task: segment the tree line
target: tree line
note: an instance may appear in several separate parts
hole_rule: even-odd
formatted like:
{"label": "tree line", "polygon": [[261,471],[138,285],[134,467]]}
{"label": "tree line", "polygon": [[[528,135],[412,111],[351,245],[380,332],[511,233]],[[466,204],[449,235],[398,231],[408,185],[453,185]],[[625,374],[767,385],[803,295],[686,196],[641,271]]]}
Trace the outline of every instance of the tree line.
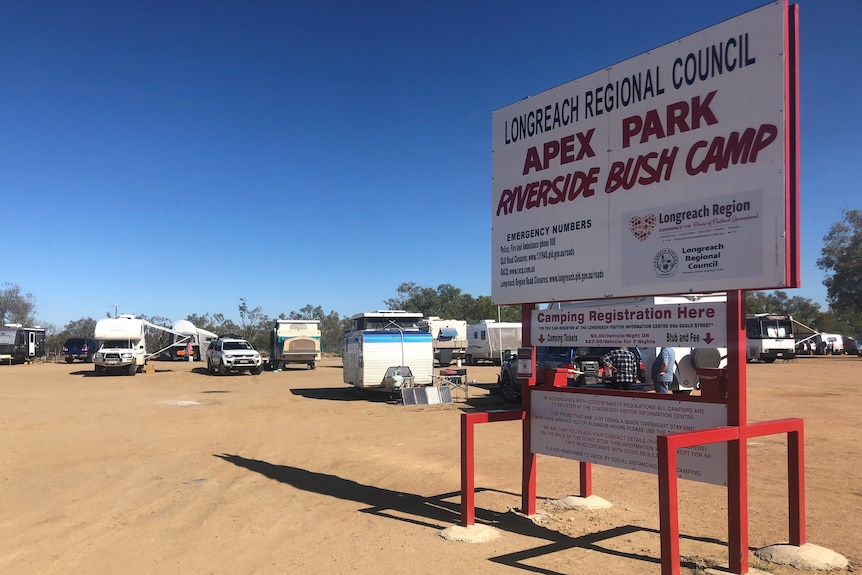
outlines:
{"label": "tree line", "polygon": [[[785,291],[749,291],[746,295],[746,313],[770,313],[791,315],[800,322],[818,331],[843,334],[862,339],[862,210],[844,210],[842,221],[835,223],[823,239],[824,243],[817,266],[823,270],[829,308],[823,311],[818,303],[800,296],[791,296]],[[273,318],[264,313],[260,306],[251,307],[245,298],[241,298],[238,306],[239,324],[220,313],[191,314],[185,318],[196,326],[218,334],[234,333],[247,340],[258,349],[265,350],[269,345],[269,332],[275,319],[302,320],[319,320],[321,328],[321,342],[325,353],[341,354],[343,334],[352,327],[349,317],[309,304],[295,311]],[[521,306],[495,306],[489,296],[473,296],[450,284],[442,284],[435,288],[406,282],[397,287],[395,296],[382,302],[388,308],[422,313],[424,317],[438,317],[476,323],[483,319],[496,319],[502,321],[521,321]],[[31,293],[23,293],[19,285],[6,282],[0,290],[0,324],[17,323],[30,326],[35,325],[36,299]],[[61,329],[43,324],[48,334],[47,347],[49,353],[58,353],[66,339],[73,337],[93,337],[96,320],[90,317],[71,321]],[[171,327],[171,319],[157,315],[149,316],[137,315],[157,325]],[[148,346],[155,351],[165,342],[164,336],[154,335]]]}

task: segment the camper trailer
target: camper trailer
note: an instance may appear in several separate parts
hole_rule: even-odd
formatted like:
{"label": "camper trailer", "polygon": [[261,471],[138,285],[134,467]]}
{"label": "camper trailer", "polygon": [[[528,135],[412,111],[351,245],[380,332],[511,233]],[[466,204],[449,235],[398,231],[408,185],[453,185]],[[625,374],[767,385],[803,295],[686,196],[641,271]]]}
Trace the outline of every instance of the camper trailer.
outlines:
{"label": "camper trailer", "polygon": [[270,363],[273,370],[282,369],[286,365],[292,363],[300,363],[305,364],[311,369],[315,369],[317,363],[321,357],[321,341],[320,322],[316,320],[280,320],[275,320],[270,331]]}
{"label": "camper trailer", "polygon": [[206,350],[210,343],[218,338],[217,334],[201,328],[196,327],[193,323],[187,320],[180,320],[173,323],[172,328],[173,332],[170,335],[170,345],[165,352],[168,358],[172,360],[180,359],[188,361],[189,345],[191,345],[191,350],[193,361],[200,361],[205,354]]}
{"label": "camper trailer", "polygon": [[450,365],[453,360],[464,360],[467,349],[467,322],[462,320],[446,320],[432,316],[419,321],[419,328],[431,334],[434,359],[437,364],[445,367]]}
{"label": "camper trailer", "polygon": [[37,327],[25,327],[21,324],[15,324],[9,323],[0,329],[0,362],[11,363],[19,363],[30,362],[37,358],[45,356],[45,328]]}
{"label": "camper trailer", "polygon": [[816,355],[842,355],[844,352],[844,341],[842,336],[838,334],[821,332],[814,337],[814,340],[816,344]]}
{"label": "camper trailer", "polygon": [[522,342],[522,327],[520,322],[498,322],[494,320],[489,319],[467,326],[467,341],[468,345],[465,357],[466,365],[474,365],[479,362],[491,362],[499,366],[512,354],[516,353]]}
{"label": "camper trailer", "polygon": [[98,321],[95,328],[95,338],[101,341],[101,347],[94,356],[95,373],[102,374],[112,371],[132,375],[143,370],[146,359],[145,327],[148,323],[131,315],[122,315],[117,318],[107,318]]}
{"label": "camper trailer", "polygon": [[345,334],[343,342],[343,382],[353,386],[359,395],[369,390],[391,392],[399,391],[402,386],[419,385],[430,385],[433,381],[433,353],[431,333],[419,329],[419,322],[424,316],[420,313],[411,313],[400,310],[379,310],[352,315],[353,328]]}

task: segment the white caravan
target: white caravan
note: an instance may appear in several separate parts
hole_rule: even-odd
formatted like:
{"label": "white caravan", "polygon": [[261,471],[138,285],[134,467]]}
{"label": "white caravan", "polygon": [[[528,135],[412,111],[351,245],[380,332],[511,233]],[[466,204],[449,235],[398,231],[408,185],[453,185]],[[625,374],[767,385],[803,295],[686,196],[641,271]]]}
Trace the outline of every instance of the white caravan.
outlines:
{"label": "white caravan", "polygon": [[411,313],[400,310],[380,310],[355,314],[350,318],[353,322],[353,329],[345,334],[343,342],[343,382],[353,386],[359,395],[368,390],[395,392],[403,386],[416,385],[431,385],[433,381],[433,354],[431,334],[418,328],[423,315],[419,313]]}
{"label": "white caravan", "polygon": [[446,320],[432,316],[420,321],[419,325],[421,329],[430,333],[432,337],[432,344],[435,361],[442,366],[449,366],[453,360],[464,360],[468,346],[467,339],[467,322],[462,320]]}
{"label": "white caravan", "polygon": [[279,319],[274,321],[273,325],[270,331],[270,363],[273,370],[282,369],[284,365],[292,363],[304,363],[311,369],[315,369],[317,363],[321,357],[321,336],[319,320],[285,320]]}
{"label": "white caravan", "polygon": [[210,343],[218,338],[217,334],[204,329],[196,327],[193,323],[187,320],[177,320],[172,326],[171,343],[166,352],[170,359],[181,359],[188,360],[189,345],[192,346],[191,353],[194,361],[199,361],[203,358]]}
{"label": "white caravan", "polygon": [[499,366],[511,355],[516,353],[522,342],[522,327],[520,322],[498,322],[491,319],[482,320],[477,324],[467,325],[467,339],[468,345],[465,357],[466,365],[474,365],[480,361],[489,361]]}
{"label": "white caravan", "polygon": [[149,324],[144,320],[137,318],[133,315],[122,315],[117,318],[108,318],[100,320],[96,324],[94,337],[101,342],[101,346],[94,356],[95,372],[101,374],[111,370],[132,375],[143,370],[146,359],[145,326]]}

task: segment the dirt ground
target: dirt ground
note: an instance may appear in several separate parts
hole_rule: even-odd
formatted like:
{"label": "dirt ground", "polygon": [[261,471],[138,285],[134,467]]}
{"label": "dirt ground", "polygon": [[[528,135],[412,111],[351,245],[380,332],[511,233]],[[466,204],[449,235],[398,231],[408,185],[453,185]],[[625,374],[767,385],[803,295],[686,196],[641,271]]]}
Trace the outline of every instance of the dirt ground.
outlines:
{"label": "dirt ground", "polygon": [[[548,456],[538,456],[538,512],[548,517],[539,525],[514,514],[520,506],[520,423],[508,422],[479,426],[476,435],[477,521],[499,527],[502,537],[488,543],[454,543],[439,537],[440,530],[459,523],[460,487],[459,415],[464,411],[508,408],[494,391],[497,368],[468,367],[469,400],[456,390],[453,405],[404,406],[382,397],[358,398],[342,381],[341,359],[331,358],[312,371],[302,367],[258,375],[206,376],[202,363],[153,362],[157,373],[133,376],[94,376],[92,364],[0,365],[0,573],[27,574],[368,574],[660,573],[657,476],[594,465],[593,493],[613,503],[612,509],[591,511],[560,510],[551,502],[578,493],[578,463]],[[854,357],[806,357],[790,363],[748,365],[749,421],[797,417],[805,419],[807,541],[840,552],[858,569],[862,556],[862,431],[858,424],[862,407],[862,359]],[[785,438],[774,435],[749,441],[750,548],[787,541]],[[726,488],[680,481],[682,573],[699,573],[704,566],[727,563]],[[795,569],[765,564],[751,555],[751,566],[780,574],[801,573]]]}

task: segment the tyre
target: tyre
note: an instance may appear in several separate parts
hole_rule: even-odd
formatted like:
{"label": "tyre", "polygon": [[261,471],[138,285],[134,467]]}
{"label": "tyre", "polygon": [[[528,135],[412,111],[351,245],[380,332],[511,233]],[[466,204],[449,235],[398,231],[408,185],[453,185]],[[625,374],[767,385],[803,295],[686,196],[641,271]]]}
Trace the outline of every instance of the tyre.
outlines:
{"label": "tyre", "polygon": [[218,368],[218,373],[223,376],[228,374],[230,372],[229,371],[225,365],[224,362],[220,362]]}
{"label": "tyre", "polygon": [[251,374],[256,376],[261,374],[263,370],[263,367],[261,366],[251,369],[250,372]]}
{"label": "tyre", "polygon": [[773,358],[769,357],[771,358],[765,358],[762,360],[764,363],[771,364],[775,362],[777,358]]}
{"label": "tyre", "polygon": [[575,383],[575,387],[585,387],[586,385],[586,380],[585,375],[581,374],[576,378]]}
{"label": "tyre", "polygon": [[74,359],[75,358],[70,357],[66,357],[65,360],[65,362],[69,364],[73,363]]}
{"label": "tyre", "polygon": [[104,366],[96,365],[94,367],[94,372],[99,375],[100,375],[104,374],[105,370]]}
{"label": "tyre", "polygon": [[512,380],[510,373],[505,370],[501,376],[500,384],[499,385],[502,397],[508,402],[520,402],[520,395],[516,390],[517,382]]}
{"label": "tyre", "polygon": [[308,365],[309,369],[313,369],[312,370],[316,369],[316,363],[314,362],[310,362]]}
{"label": "tyre", "polygon": [[465,364],[469,366],[470,366],[474,365],[473,360],[473,356],[470,354],[466,354],[465,357]]}
{"label": "tyre", "polygon": [[137,365],[133,362],[128,368],[128,373],[126,373],[130,376],[134,376],[137,372]]}

